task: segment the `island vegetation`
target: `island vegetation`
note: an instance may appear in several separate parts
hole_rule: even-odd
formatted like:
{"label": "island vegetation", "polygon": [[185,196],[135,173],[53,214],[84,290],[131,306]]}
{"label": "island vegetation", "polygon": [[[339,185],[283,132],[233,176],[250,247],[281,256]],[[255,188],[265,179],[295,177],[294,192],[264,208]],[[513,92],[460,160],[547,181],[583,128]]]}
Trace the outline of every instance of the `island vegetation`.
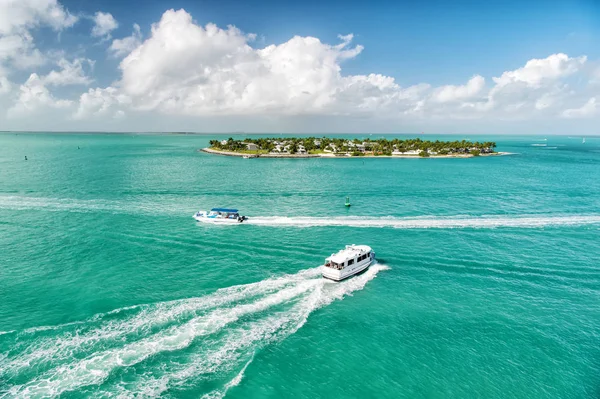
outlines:
{"label": "island vegetation", "polygon": [[235,140],[231,138],[224,140],[210,140],[210,146],[207,150],[214,153],[280,157],[289,156],[394,156],[431,157],[440,156],[474,156],[495,154],[496,142],[446,141],[431,141],[418,138],[412,139],[387,139],[383,138],[375,139],[354,139],[318,137],[308,137],[306,138],[247,138],[243,140]]}

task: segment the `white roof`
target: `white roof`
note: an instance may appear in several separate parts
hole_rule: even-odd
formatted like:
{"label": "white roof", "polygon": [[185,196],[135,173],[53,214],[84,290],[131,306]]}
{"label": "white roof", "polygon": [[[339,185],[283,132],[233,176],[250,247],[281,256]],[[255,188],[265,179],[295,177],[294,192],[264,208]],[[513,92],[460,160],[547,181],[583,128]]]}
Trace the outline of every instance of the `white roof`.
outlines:
{"label": "white roof", "polygon": [[326,259],[327,261],[331,261],[336,263],[340,263],[344,262],[349,259],[353,259],[357,256],[371,251],[371,247],[366,245],[356,245],[347,245],[345,249],[343,249],[327,258]]}

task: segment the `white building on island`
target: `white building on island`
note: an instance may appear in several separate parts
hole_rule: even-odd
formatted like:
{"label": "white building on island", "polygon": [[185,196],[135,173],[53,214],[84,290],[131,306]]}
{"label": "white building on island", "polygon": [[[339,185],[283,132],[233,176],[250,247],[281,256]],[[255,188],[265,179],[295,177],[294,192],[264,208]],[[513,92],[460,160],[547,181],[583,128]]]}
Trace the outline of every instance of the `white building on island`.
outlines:
{"label": "white building on island", "polygon": [[402,152],[398,150],[394,150],[392,153],[392,155],[418,155],[423,151],[421,150],[410,150],[403,152]]}
{"label": "white building on island", "polygon": [[332,153],[338,152],[338,148],[332,143],[331,143],[322,151],[327,152],[334,152]]}

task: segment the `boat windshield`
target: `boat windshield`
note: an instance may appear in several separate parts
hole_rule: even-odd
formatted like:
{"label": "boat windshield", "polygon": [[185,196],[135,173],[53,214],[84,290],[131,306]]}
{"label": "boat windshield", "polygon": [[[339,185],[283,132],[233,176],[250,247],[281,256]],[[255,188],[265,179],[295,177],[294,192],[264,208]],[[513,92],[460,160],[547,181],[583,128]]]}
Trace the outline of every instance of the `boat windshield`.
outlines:
{"label": "boat windshield", "polygon": [[213,208],[208,215],[217,218],[222,219],[220,218],[229,219],[238,219],[239,215],[238,210],[234,209],[218,208]]}

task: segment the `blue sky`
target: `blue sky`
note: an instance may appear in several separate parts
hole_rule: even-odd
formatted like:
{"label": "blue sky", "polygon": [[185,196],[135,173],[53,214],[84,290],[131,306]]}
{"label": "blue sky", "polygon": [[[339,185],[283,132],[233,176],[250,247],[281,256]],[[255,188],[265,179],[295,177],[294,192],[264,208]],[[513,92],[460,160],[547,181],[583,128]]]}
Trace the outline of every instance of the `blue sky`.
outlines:
{"label": "blue sky", "polygon": [[[192,1],[188,0],[174,1],[151,0],[136,3],[115,0],[95,1],[62,1],[72,12],[92,14],[98,10],[110,12],[121,24],[114,36],[129,36],[133,24],[138,23],[146,34],[166,9],[185,9],[202,25],[212,22],[222,27],[232,24],[244,31],[264,36],[265,44],[281,43],[296,35],[317,37],[326,42],[335,42],[338,34],[354,33],[356,42],[365,46],[364,55],[344,64],[344,71],[350,74],[375,72],[394,77],[404,85],[426,82],[434,84],[461,84],[476,72],[486,76],[502,74],[503,70],[517,68],[530,58],[542,58],[559,51],[573,56],[585,54],[596,59],[600,52],[600,1],[587,0],[555,1],[381,1],[368,2],[334,1]],[[85,38],[90,28],[82,24],[74,31]],[[102,58],[103,49],[99,47],[93,49]]]}
{"label": "blue sky", "polygon": [[[44,125],[60,130],[163,130],[308,131],[412,131],[424,128],[438,132],[546,132],[550,129],[577,129],[586,134],[594,134],[600,110],[600,1],[590,0],[554,1],[378,1],[370,2],[332,1],[136,1],[43,0],[49,8],[35,11],[39,4],[30,4],[17,11],[12,5],[0,5],[7,15],[28,15],[21,25],[0,20],[0,76],[11,89],[1,90],[0,104],[10,111],[0,118],[0,129],[44,129]],[[32,36],[19,53],[2,55],[2,38]],[[97,11],[110,15],[115,23],[104,35],[92,35]],[[134,23],[140,26],[140,36],[131,36],[136,45],[116,55],[112,42],[132,35]],[[211,22],[225,35],[229,24],[240,30],[223,41],[201,32]],[[67,70],[78,75],[58,81],[47,78],[50,71],[60,72],[80,59],[81,71]],[[34,65],[16,66],[16,60],[26,51],[27,56],[38,50],[40,59]],[[64,13],[60,21],[48,21],[44,16],[50,9]],[[187,38],[181,49],[160,52],[180,41],[179,34]],[[260,51],[271,44],[278,49],[267,57]],[[151,25],[164,21],[155,37],[151,31]],[[251,65],[254,72],[230,72]],[[94,90],[94,104],[82,94]],[[318,38],[319,44],[309,43],[308,37]],[[181,14],[164,14],[169,10],[181,10]],[[256,52],[249,54],[243,48],[247,45]],[[352,40],[337,37],[353,33]],[[278,67],[289,61],[284,72]],[[189,65],[176,60],[182,56]]]}

